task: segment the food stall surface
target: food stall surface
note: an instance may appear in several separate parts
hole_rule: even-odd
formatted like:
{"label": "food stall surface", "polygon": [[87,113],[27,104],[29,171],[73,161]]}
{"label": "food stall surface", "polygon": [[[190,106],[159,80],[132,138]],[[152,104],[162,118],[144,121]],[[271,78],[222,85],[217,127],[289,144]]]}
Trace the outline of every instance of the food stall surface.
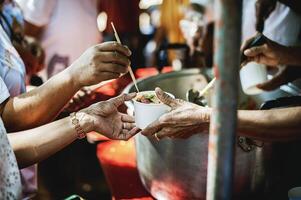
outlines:
{"label": "food stall surface", "polygon": [[111,191],[113,199],[129,199],[150,200],[154,199],[144,188],[140,180],[136,164],[136,154],[134,144],[134,140],[132,139],[128,141],[108,141],[102,144],[98,145],[97,152],[97,156],[100,162],[106,177],[107,182]]}

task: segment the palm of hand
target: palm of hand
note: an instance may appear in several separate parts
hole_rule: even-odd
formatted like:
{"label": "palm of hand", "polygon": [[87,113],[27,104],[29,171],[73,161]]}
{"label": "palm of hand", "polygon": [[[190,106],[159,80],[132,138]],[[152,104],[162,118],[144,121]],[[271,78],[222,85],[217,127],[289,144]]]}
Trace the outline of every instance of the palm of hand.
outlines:
{"label": "palm of hand", "polygon": [[100,118],[98,117],[96,121],[97,124],[99,124],[98,129],[97,131],[102,134],[111,139],[124,139],[122,138],[121,138],[122,124],[122,117],[120,113],[116,110],[107,116]]}
{"label": "palm of hand", "polygon": [[94,122],[96,127],[96,131],[102,134],[111,139],[123,139],[121,134],[120,134],[122,130],[122,115],[119,111],[118,113],[117,107],[112,104],[108,102],[101,102],[92,106],[95,108],[89,110],[88,114],[89,114],[94,118]]}

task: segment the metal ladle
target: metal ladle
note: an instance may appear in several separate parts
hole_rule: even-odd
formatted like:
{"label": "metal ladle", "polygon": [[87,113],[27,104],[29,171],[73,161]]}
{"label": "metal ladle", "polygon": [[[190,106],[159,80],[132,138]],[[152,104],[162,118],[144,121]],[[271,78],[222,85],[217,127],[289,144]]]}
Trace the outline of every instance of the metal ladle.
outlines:
{"label": "metal ladle", "polygon": [[213,87],[216,80],[216,78],[214,78],[200,91],[199,91],[191,89],[187,91],[186,96],[187,101],[194,103],[201,106],[207,106],[208,102],[207,101],[204,97],[204,95],[209,89]]}

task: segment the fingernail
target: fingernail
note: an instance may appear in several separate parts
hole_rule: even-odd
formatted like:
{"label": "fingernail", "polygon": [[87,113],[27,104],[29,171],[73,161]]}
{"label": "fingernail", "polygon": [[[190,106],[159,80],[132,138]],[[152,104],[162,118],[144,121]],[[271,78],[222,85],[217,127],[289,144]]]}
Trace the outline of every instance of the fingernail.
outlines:
{"label": "fingernail", "polygon": [[155,90],[156,93],[162,94],[164,92],[160,89],[162,88],[156,87]]}
{"label": "fingernail", "polygon": [[251,53],[251,50],[248,49],[244,51],[244,54],[247,55]]}
{"label": "fingernail", "polygon": [[130,96],[134,96],[133,97],[137,95],[137,93],[135,92],[131,93],[129,93]]}
{"label": "fingernail", "polygon": [[131,50],[126,46],[123,46],[127,49],[128,53],[128,56],[131,56],[132,54]]}

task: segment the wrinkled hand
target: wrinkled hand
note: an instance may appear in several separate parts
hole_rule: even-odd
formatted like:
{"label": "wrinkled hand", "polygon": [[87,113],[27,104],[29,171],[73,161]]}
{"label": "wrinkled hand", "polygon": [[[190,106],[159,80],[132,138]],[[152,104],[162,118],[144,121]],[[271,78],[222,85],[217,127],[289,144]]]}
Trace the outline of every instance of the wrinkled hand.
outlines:
{"label": "wrinkled hand", "polygon": [[130,100],[137,95],[133,93],[131,94],[123,94],[117,97],[111,99],[107,101],[100,102],[78,112],[80,113],[84,113],[89,119],[93,121],[93,131],[100,133],[107,137],[111,139],[120,140],[127,140],[136,134],[141,130],[135,126],[134,119],[132,116],[118,112],[118,107],[122,105],[126,101]]}
{"label": "wrinkled hand", "polygon": [[253,61],[270,66],[274,66],[286,64],[288,63],[288,47],[286,47],[266,38],[266,43],[262,45],[253,47],[243,50],[244,55],[248,57],[248,61]]}
{"label": "wrinkled hand", "polygon": [[106,80],[114,79],[119,77],[123,74],[128,72],[128,67],[130,64],[129,56],[131,55],[131,51],[127,47],[117,43],[118,42],[105,42],[91,47],[82,54],[68,69],[74,83],[75,83],[81,88],[85,86],[93,85]]}
{"label": "wrinkled hand", "polygon": [[177,99],[174,99],[168,95],[163,91],[159,88],[156,88],[156,93],[159,99],[165,104],[171,107],[171,112],[167,113],[162,116],[156,121],[151,124],[140,132],[144,135],[149,136],[156,134],[158,138],[168,137],[175,138],[186,138],[192,135],[204,130],[208,130],[210,118],[210,109],[208,108],[201,107],[197,105]]}
{"label": "wrinkled hand", "polygon": [[257,0],[256,3],[255,8],[256,6],[256,29],[257,31],[262,33],[264,28],[264,23],[265,21],[273,11],[274,10],[276,6],[277,0]]}
{"label": "wrinkled hand", "polygon": [[264,83],[257,85],[257,87],[263,90],[269,91],[274,90],[278,88],[282,85],[286,84],[295,80],[299,78],[301,78],[301,67],[295,66],[282,66],[278,68],[278,72],[273,76],[273,78]]}

